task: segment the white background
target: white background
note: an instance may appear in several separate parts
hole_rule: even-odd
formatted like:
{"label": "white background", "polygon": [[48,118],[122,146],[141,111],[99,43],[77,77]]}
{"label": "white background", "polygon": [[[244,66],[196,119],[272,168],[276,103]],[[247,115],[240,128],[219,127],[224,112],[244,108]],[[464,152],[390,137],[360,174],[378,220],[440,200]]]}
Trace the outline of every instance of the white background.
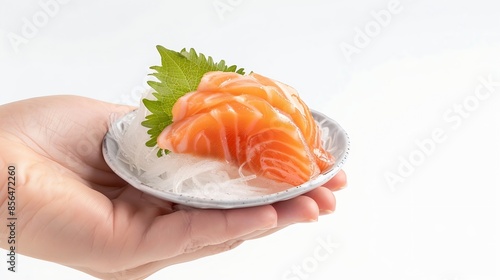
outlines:
{"label": "white background", "polygon": [[[163,269],[148,279],[340,279],[479,280],[500,279],[500,191],[500,114],[500,4],[494,0],[460,1],[400,0],[352,1],[283,1],[220,0],[174,1],[66,1],[60,4],[48,16],[38,1],[0,1],[0,104],[37,96],[60,94],[75,94],[118,103],[138,104],[139,93],[144,90],[149,66],[158,64],[157,44],[176,50],[187,47],[282,81],[295,87],[310,106],[327,114],[339,122],[351,136],[351,153],[345,168],[349,181],[348,188],[337,193],[337,211],[313,224],[296,225],[264,239],[248,242],[230,252]],[[9,273],[5,261],[0,262],[0,279],[94,279],[83,273],[55,264],[20,256],[18,274]],[[481,79],[494,81],[489,91],[482,87]],[[327,254],[318,259],[315,253],[319,250]],[[35,29],[25,30],[28,24],[36,24]],[[332,245],[326,250],[322,244],[329,241]]]}

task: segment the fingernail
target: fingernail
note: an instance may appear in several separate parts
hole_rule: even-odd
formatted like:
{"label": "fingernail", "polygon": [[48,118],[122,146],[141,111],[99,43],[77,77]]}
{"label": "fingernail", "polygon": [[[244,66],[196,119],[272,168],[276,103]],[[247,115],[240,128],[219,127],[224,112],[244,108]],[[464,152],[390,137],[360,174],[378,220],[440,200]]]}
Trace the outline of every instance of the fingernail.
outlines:
{"label": "fingernail", "polygon": [[271,224],[263,228],[263,230],[267,230],[276,228],[278,225],[277,220],[275,221]]}
{"label": "fingernail", "polygon": [[338,189],[339,190],[341,190],[347,188],[348,184],[347,183],[345,184]]}
{"label": "fingernail", "polygon": [[326,215],[331,214],[335,211],[328,209],[324,209],[326,210],[320,210],[320,215]]}

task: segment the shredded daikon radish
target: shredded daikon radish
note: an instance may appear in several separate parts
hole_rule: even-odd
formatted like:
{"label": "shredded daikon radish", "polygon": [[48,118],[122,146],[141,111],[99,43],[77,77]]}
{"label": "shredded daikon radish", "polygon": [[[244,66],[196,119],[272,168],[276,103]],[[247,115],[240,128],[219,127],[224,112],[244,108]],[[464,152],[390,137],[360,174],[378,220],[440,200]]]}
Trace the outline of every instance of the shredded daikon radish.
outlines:
{"label": "shredded daikon radish", "polygon": [[157,156],[158,147],[148,147],[144,144],[150,139],[146,128],[140,124],[148,112],[142,105],[134,114],[127,115],[125,119],[119,122],[113,121],[110,130],[110,136],[117,142],[119,147],[117,157],[129,166],[130,170],[135,174],[142,183],[158,190],[192,196],[192,197],[205,198],[230,199],[245,198],[273,193],[290,188],[289,184],[281,183],[253,174],[244,174],[238,166],[214,159],[203,158],[186,154],[169,153],[161,157]]}

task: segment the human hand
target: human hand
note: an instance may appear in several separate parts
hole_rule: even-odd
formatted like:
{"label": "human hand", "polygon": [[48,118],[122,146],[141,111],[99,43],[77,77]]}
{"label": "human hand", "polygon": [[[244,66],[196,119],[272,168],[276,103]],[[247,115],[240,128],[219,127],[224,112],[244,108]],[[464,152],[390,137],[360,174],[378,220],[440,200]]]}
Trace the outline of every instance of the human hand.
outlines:
{"label": "human hand", "polygon": [[[16,182],[17,244],[19,253],[68,266],[102,279],[142,279],[167,266],[222,252],[233,248],[247,240],[264,236],[291,224],[317,220],[320,214],[331,213],[335,208],[335,199],[332,192],[346,185],[345,173],[341,172],[325,185],[299,197],[270,205],[242,209],[224,210],[179,209],[172,203],[149,196],[130,186],[111,171],[104,161],[101,152],[101,142],[109,126],[110,114],[123,115],[132,108],[74,96],[54,96],[30,99],[0,106],[0,173],[0,201],[1,209],[7,209],[7,165],[15,165],[17,171]],[[7,240],[7,227],[1,227],[0,240]],[[7,211],[1,211],[1,219],[6,220]],[[2,242],[1,247],[6,249],[8,245]]]}

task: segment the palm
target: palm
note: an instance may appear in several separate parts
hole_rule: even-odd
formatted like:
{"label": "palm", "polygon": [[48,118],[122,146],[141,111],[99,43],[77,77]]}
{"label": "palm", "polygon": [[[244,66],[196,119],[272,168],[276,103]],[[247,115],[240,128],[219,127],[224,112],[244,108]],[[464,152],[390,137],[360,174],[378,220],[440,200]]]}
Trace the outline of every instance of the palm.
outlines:
{"label": "palm", "polygon": [[[110,119],[131,110],[130,108],[78,97],[60,96],[34,99],[0,107],[0,148],[4,161],[14,163],[18,172],[18,197],[23,198],[19,202],[19,237],[24,249],[21,253],[70,266],[97,276],[129,279],[140,278],[171,264],[182,262],[230,249],[242,241],[272,232],[271,228],[316,218],[320,209],[326,210],[335,208],[333,197],[327,188],[319,188],[307,195],[276,205],[226,211],[210,210],[186,210],[174,211],[173,204],[154,198],[139,191],[127,184],[111,171],[102,158],[101,142],[108,128]],[[345,185],[345,179],[341,176],[331,182],[330,190]]]}

